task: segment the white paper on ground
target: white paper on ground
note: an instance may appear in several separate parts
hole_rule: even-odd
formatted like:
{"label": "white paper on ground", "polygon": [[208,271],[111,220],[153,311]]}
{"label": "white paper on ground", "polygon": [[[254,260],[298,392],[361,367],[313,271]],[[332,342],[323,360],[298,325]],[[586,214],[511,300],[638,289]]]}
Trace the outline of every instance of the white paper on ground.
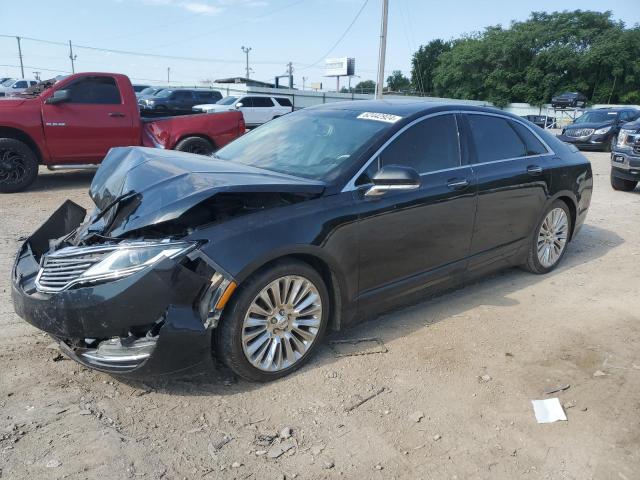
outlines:
{"label": "white paper on ground", "polygon": [[551,423],[559,420],[564,421],[568,420],[558,398],[550,398],[552,399],[538,400],[532,400],[535,415],[538,423]]}

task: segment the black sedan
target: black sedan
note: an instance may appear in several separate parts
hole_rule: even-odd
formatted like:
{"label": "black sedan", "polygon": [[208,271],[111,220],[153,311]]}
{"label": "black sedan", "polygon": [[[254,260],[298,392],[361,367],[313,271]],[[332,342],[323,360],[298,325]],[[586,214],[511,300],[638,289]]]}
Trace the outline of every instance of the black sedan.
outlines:
{"label": "black sedan", "polygon": [[557,109],[580,108],[585,108],[587,100],[586,96],[580,93],[576,92],[564,92],[564,93],[554,96],[551,101],[552,107]]}
{"label": "black sedan", "polygon": [[419,102],[360,101],[326,105],[302,110],[267,123],[218,151],[213,158],[145,148],[113,148],[94,178],[89,194],[97,207],[86,220],[84,210],[69,200],[20,247],[13,271],[12,295],[16,312],[26,320],[56,338],[67,355],[89,367],[117,374],[141,376],[179,371],[200,362],[211,362],[212,353],[245,379],[265,381],[281,377],[300,367],[318,347],[326,330],[338,330],[387,309],[505,267],[519,266],[541,275],[556,268],[585,219],[593,189],[590,163],[575,149],[520,118],[494,109]]}

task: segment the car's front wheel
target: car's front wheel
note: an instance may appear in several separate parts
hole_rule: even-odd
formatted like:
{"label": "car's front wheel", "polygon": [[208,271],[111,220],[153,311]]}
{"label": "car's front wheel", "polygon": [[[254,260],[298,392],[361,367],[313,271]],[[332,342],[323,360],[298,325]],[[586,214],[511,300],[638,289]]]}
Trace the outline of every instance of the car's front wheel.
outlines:
{"label": "car's front wheel", "polygon": [[326,285],[317,271],[307,264],[296,260],[284,260],[255,274],[240,287],[225,311],[216,333],[216,352],[220,359],[238,375],[248,380],[261,382],[273,380],[289,374],[304,364],[317,348],[326,329],[330,312],[329,294]]}
{"label": "car's front wheel", "polygon": [[612,188],[615,190],[624,191],[632,191],[636,188],[638,181],[629,180],[617,177],[611,174],[610,180]]}
{"label": "car's front wheel", "polygon": [[541,220],[534,231],[532,237],[527,260],[524,266],[528,271],[538,274],[544,274],[553,270],[559,263],[566,251],[566,247],[570,237],[571,223],[571,214],[566,204],[562,200],[557,200],[546,210]]}

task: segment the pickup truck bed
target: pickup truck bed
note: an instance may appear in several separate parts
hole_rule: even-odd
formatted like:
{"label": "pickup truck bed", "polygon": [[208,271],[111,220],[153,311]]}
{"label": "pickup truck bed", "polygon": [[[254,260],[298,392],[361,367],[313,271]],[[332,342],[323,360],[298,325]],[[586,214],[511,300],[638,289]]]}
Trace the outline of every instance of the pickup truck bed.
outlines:
{"label": "pickup truck bed", "polygon": [[227,112],[214,115],[196,115],[142,119],[131,83],[125,75],[108,73],[82,73],[70,76],[37,92],[27,93],[20,97],[0,101],[0,193],[10,193],[25,189],[36,179],[39,165],[44,165],[51,169],[97,168],[110,148],[121,146],[144,146],[178,150],[208,155],[243,134],[245,130],[245,123],[241,112]]}

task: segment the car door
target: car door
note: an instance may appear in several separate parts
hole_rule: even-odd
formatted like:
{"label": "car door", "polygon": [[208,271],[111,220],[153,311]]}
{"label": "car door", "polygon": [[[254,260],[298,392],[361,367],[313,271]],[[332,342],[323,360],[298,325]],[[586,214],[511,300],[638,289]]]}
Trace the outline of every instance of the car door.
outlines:
{"label": "car door", "polygon": [[272,100],[268,97],[253,97],[253,106],[255,114],[257,121],[256,123],[261,124],[265,123],[272,119],[274,115],[274,105]]}
{"label": "car door", "polygon": [[[360,258],[359,291],[363,300],[378,297],[377,293],[384,289],[386,297],[390,299],[455,277],[463,272],[469,251],[476,206],[476,197],[472,171],[462,158],[456,118],[455,114],[442,114],[419,120],[394,137],[357,181],[359,188],[356,193],[362,209],[359,221],[359,244]],[[363,194],[370,185],[370,179],[381,168],[390,163],[414,168],[421,175],[421,186],[416,190],[390,191],[379,197],[368,197]]]}
{"label": "car door", "polygon": [[476,219],[471,246],[471,255],[468,267],[470,273],[486,269],[490,270],[508,265],[523,245],[527,245],[544,209],[549,194],[553,153],[530,128],[520,121],[498,115],[468,112],[465,117],[469,134],[472,166],[478,187],[478,199]]}
{"label": "car door", "polygon": [[54,163],[97,163],[102,160],[110,148],[118,146],[127,146],[140,144],[136,136],[137,130],[133,128],[133,120],[129,109],[124,106],[115,78],[108,76],[85,76],[63,87],[71,93],[69,101],[53,104],[44,103],[42,109],[44,131],[50,155]]}
{"label": "car door", "polygon": [[241,106],[236,108],[242,113],[244,118],[245,124],[250,125],[255,125],[259,123],[254,110],[253,105],[253,97],[247,96],[239,99],[235,104],[241,104]]}

